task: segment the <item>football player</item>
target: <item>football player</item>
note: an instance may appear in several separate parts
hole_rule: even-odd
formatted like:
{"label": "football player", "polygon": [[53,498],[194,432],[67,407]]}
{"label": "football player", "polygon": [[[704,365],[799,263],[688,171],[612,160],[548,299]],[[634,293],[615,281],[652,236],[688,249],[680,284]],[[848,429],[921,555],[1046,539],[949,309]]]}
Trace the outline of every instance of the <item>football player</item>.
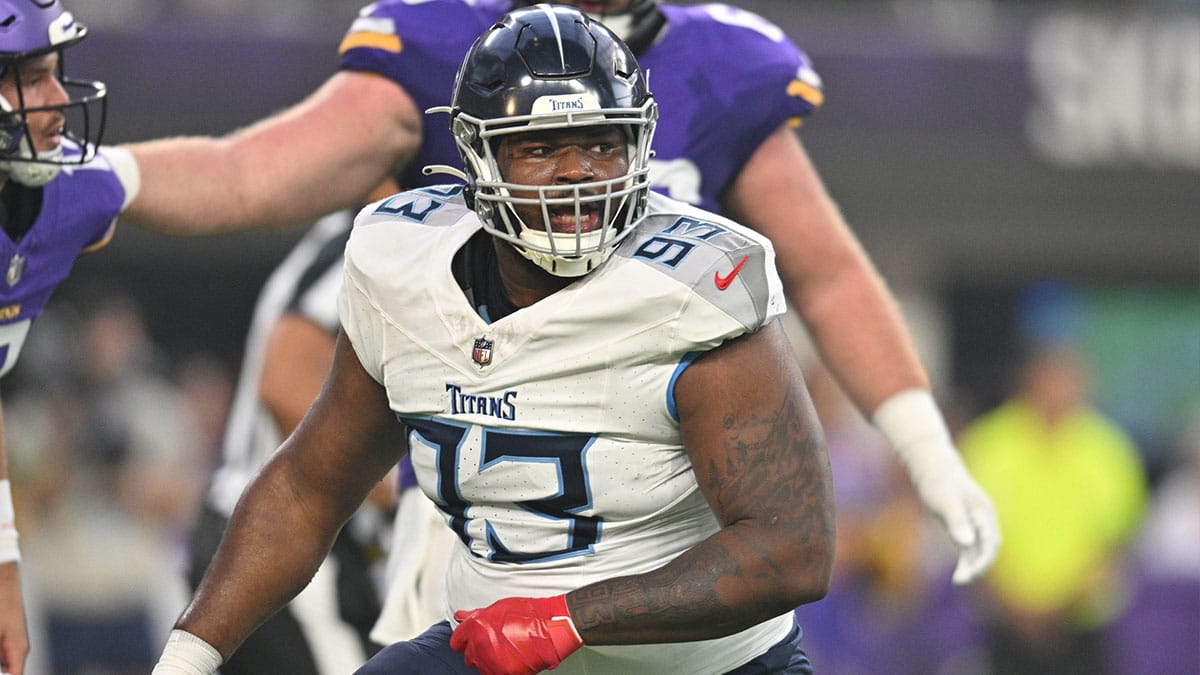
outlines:
{"label": "football player", "polygon": [[[787,300],[803,319],[826,365],[859,409],[877,425],[904,464],[927,509],[942,523],[959,552],[953,581],[967,584],[984,572],[994,557],[1000,539],[991,502],[964,468],[892,296],[848,226],[806,154],[794,127],[823,102],[821,82],[805,54],[777,27],[754,14],[721,4],[678,6],[654,0],[577,0],[570,2],[612,27],[631,47],[654,86],[664,123],[650,165],[652,187],[671,197],[731,216],[770,238],[776,247]],[[441,103],[465,51],[476,36],[522,0],[383,0],[366,5],[341,42],[341,67],[313,94],[289,109],[222,138],[175,138],[131,146],[142,170],[143,188],[136,205],[147,218],[178,224],[189,221],[198,229],[289,224],[360,203],[386,178],[409,189],[442,180],[422,173],[423,166],[456,162],[452,138],[423,124],[422,111]]]}
{"label": "football player", "polygon": [[[33,321],[41,314],[54,289],[69,273],[79,254],[105,246],[112,234],[116,217],[136,192],[136,175],[125,152],[96,150],[103,131],[106,89],[103,83],[68,79],[64,74],[62,52],[85,38],[87,30],[55,1],[0,0],[0,227],[0,262],[5,274],[0,286],[0,377],[9,372],[16,363]],[[4,424],[0,417],[0,672],[21,675],[29,647],[19,577],[20,550],[3,450]],[[68,116],[80,127],[67,127]]]}
{"label": "football player", "polygon": [[342,328],[329,377],[313,408],[242,496],[217,555],[154,672],[211,674],[255,626],[303,586],[364,494],[409,450],[421,489],[438,505],[458,539],[450,562],[447,607],[457,628],[445,619],[413,641],[393,644],[371,659],[359,673],[586,673],[741,672],[811,673],[792,609],[825,595],[832,569],[834,526],[831,478],[819,424],[779,318],[786,307],[769,240],[727,219],[649,191],[649,160],[658,111],[632,54],[611,32],[574,9],[541,5],[512,12],[480,37],[465,57],[447,113],[464,170],[436,167],[465,181],[400,193],[364,208],[350,233],[339,310]]}

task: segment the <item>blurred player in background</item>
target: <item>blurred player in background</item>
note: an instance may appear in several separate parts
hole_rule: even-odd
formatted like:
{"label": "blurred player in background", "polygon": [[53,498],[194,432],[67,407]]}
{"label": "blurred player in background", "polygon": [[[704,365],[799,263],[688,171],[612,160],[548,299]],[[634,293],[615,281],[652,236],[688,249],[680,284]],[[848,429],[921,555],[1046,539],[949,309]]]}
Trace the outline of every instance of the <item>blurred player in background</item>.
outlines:
{"label": "blurred player in background", "polygon": [[834,514],[829,467],[817,418],[778,318],[787,309],[768,239],[727,219],[650,192],[647,169],[658,111],[631,53],[611,32],[572,8],[542,6],[514,11],[480,38],[464,60],[449,112],[466,171],[440,167],[467,181],[394,195],[362,210],[349,239],[339,312],[342,326],[330,375],[312,410],[245,491],[220,549],[154,673],[209,675],[256,624],[304,585],[341,526],[373,484],[409,450],[424,493],[437,501],[461,541],[453,550],[446,603],[458,627],[443,619],[412,643],[392,644],[359,673],[594,673],[735,672],[811,673],[792,609],[826,593],[833,558]]}

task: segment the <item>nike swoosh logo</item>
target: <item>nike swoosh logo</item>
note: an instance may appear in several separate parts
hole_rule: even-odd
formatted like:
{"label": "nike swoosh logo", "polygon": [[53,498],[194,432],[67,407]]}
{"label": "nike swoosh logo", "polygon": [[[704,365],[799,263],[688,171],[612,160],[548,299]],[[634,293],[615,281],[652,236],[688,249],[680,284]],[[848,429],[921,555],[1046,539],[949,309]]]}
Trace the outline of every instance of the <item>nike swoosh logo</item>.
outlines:
{"label": "nike swoosh logo", "polygon": [[748,260],[748,255],[742,258],[727,276],[722,277],[719,272],[714,272],[714,281],[717,288],[722,291],[726,290]]}

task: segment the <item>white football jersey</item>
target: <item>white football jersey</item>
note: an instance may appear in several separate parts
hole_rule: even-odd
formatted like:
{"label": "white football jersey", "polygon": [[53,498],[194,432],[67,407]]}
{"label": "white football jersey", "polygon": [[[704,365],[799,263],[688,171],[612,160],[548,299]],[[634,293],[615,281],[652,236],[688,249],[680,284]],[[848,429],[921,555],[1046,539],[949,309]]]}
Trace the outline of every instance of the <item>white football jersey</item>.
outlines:
{"label": "white football jersey", "polygon": [[[342,323],[366,371],[385,387],[391,407],[410,429],[411,456],[421,488],[437,504],[462,542],[452,556],[447,578],[448,612],[485,606],[505,596],[554,596],[599,580],[654,570],[719,530],[718,523],[696,483],[674,414],[673,383],[695,356],[772,321],[786,310],[771,245],[764,237],[721,217],[652,193],[647,214],[606,263],[553,295],[489,324],[481,318],[456,282],[450,267],[456,253],[482,226],[463,201],[460,186],[436,186],[394,196],[363,209],[346,248],[345,277],[339,307]],[[794,622],[790,613],[729,637],[692,643],[586,647],[569,657],[555,672],[721,673],[746,663],[786,636]]]}

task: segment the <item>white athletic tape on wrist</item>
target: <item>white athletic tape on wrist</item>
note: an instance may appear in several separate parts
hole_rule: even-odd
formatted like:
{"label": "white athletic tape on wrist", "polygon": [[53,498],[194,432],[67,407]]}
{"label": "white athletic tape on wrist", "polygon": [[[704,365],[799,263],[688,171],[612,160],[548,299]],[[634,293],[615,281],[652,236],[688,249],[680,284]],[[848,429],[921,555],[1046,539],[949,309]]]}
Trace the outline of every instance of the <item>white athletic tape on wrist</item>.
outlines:
{"label": "white athletic tape on wrist", "polygon": [[930,392],[924,389],[908,389],[892,396],[877,408],[872,417],[872,421],[888,440],[903,463],[914,473],[922,477],[951,461],[953,466],[958,464],[958,457],[945,421]]}
{"label": "white athletic tape on wrist", "polygon": [[10,482],[6,480],[0,480],[0,564],[19,561],[20,555],[18,544],[18,536],[15,524],[15,513],[12,500]]}
{"label": "white athletic tape on wrist", "polygon": [[204,640],[184,630],[174,628],[151,675],[213,675],[224,661],[219,652]]}

